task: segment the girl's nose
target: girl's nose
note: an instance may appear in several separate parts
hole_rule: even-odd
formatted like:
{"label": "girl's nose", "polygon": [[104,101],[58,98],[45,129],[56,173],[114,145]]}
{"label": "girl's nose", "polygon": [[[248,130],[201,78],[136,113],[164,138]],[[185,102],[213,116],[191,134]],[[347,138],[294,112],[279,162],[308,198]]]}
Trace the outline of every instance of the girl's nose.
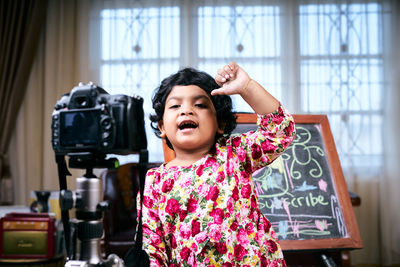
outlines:
{"label": "girl's nose", "polygon": [[184,115],[193,115],[193,112],[190,110],[186,109],[182,111],[181,113],[182,117]]}
{"label": "girl's nose", "polygon": [[184,105],[186,106],[183,106],[181,111],[181,115],[193,115],[193,111],[190,106]]}

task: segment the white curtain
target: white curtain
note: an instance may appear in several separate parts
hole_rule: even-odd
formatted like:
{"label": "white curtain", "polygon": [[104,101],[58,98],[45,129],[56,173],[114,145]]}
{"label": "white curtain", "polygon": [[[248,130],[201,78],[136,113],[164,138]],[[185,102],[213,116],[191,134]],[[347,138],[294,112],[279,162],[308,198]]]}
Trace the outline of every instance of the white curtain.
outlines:
{"label": "white curtain", "polygon": [[[400,128],[400,120],[398,115],[400,111],[400,54],[396,51],[400,45],[400,40],[398,27],[400,23],[400,6],[398,1],[383,1],[382,41],[383,49],[383,73],[384,85],[381,89],[383,93],[383,111],[382,136],[383,140],[382,167],[357,169],[357,165],[347,170],[346,179],[350,190],[357,193],[361,198],[361,206],[354,208],[364,245],[363,249],[351,252],[352,263],[359,264],[377,264],[383,266],[400,264],[400,231],[398,227],[400,220],[400,181],[399,177],[400,169],[400,142],[398,136]],[[372,147],[379,143],[370,142]]]}
{"label": "white curtain", "polygon": [[[26,98],[17,119],[18,123],[10,149],[16,204],[27,204],[28,190],[45,189],[58,190],[58,179],[54,155],[50,143],[51,132],[50,127],[52,110],[57,99],[80,81],[103,80],[106,89],[133,90],[140,95],[148,95],[145,101],[150,101],[151,93],[161,79],[174,72],[181,66],[194,66],[213,74],[216,68],[228,60],[236,60],[256,79],[260,81],[268,88],[294,113],[319,113],[324,111],[313,108],[318,101],[308,103],[303,101],[305,94],[313,94],[313,80],[304,81],[301,73],[309,71],[312,65],[298,50],[300,44],[299,27],[305,27],[310,21],[305,14],[312,14],[311,6],[315,5],[316,13],[322,17],[333,10],[325,10],[317,6],[329,3],[334,7],[350,5],[353,1],[172,1],[91,1],[90,6],[88,1],[55,1],[50,1],[46,27],[41,46],[30,80]],[[379,85],[380,104],[378,112],[364,112],[371,118],[382,115],[382,121],[376,125],[374,119],[369,119],[362,129],[359,142],[351,143],[351,133],[360,129],[358,124],[347,123],[345,119],[351,117],[352,111],[328,112],[332,129],[337,132],[335,141],[341,152],[340,158],[344,169],[348,189],[361,197],[361,205],[354,209],[365,248],[351,252],[352,264],[400,265],[400,193],[400,166],[400,142],[398,136],[400,129],[400,54],[396,51],[400,44],[400,10],[398,1],[382,1],[354,1],[354,3],[376,3],[384,7],[378,10],[383,18],[379,26],[382,30],[381,40],[377,40],[383,47],[381,72],[384,80]],[[120,58],[120,69],[116,73],[104,66],[107,60],[102,58],[102,37],[98,31],[101,25],[99,9],[130,8],[154,8],[140,19],[148,19],[146,23],[139,19],[134,24],[143,26],[143,32],[134,32],[135,38],[124,41],[123,45],[131,45],[131,55],[127,58]],[[369,143],[361,148],[369,151],[369,156],[358,155],[360,160],[355,160],[354,152],[365,136],[372,136]],[[144,27],[155,16],[167,18],[161,31]],[[322,41],[326,32],[314,33],[310,23],[303,34]],[[361,75],[375,77],[374,58],[366,58],[368,72]],[[110,40],[108,50],[116,53],[123,48],[110,46],[123,42]],[[117,82],[101,76],[109,69],[112,76],[118,74]],[[268,27],[268,34],[260,34],[253,27],[261,30],[260,23]],[[266,5],[271,5],[263,9],[245,7],[247,5]],[[179,19],[173,19],[177,9],[164,9],[172,5],[177,6]],[[363,31],[368,31],[369,21],[364,21]],[[155,155],[162,150],[151,140],[151,145],[156,146]],[[157,57],[148,49],[158,47]],[[202,5],[208,6],[196,14],[197,8]],[[208,43],[204,43],[213,33],[215,38]],[[299,10],[299,5],[308,5],[308,9]],[[237,9],[225,9],[220,6],[235,6]],[[371,132],[380,132],[378,141]],[[361,11],[367,14],[374,12],[366,8]],[[146,46],[145,40],[151,40],[151,46]],[[327,84],[323,81],[318,85],[322,88]],[[211,17],[211,23],[207,24],[207,16]],[[329,97],[323,94],[321,101]],[[137,19],[143,13],[136,13]],[[136,20],[127,18],[124,22]],[[221,26],[226,19],[226,27]],[[176,23],[181,23],[176,31]],[[370,102],[375,98],[369,95]],[[237,110],[241,104],[237,101]],[[259,14],[253,17],[252,12]]]}
{"label": "white curtain", "polygon": [[[399,138],[400,126],[400,53],[397,51],[400,46],[400,33],[399,29],[400,23],[400,5],[399,1],[384,2],[386,10],[391,10],[391,16],[386,16],[384,22],[387,27],[384,33],[384,44],[386,64],[385,73],[385,79],[387,83],[385,90],[384,136],[385,140],[384,145],[384,168],[377,184],[379,189],[377,200],[378,203],[376,212],[379,228],[378,227],[379,238],[376,247],[379,247],[381,252],[381,261],[385,264],[400,264],[400,196],[399,192],[400,188],[400,181],[399,177],[400,171],[400,142]],[[368,207],[361,206],[367,211]],[[361,222],[367,222],[366,218]],[[372,248],[369,253],[373,253]]]}

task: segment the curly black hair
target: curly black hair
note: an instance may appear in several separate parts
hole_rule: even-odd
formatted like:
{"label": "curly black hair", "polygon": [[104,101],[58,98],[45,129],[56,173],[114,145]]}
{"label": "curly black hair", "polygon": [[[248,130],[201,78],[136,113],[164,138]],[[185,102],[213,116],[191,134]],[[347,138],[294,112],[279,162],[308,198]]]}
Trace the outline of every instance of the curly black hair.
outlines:
{"label": "curly black hair", "polygon": [[[158,127],[158,123],[163,119],[165,104],[167,98],[174,86],[179,85],[187,86],[188,85],[195,85],[203,89],[208,94],[211,99],[216,111],[218,124],[224,126],[224,134],[229,134],[236,128],[236,119],[237,117],[235,113],[232,109],[232,101],[230,96],[226,95],[211,95],[211,91],[220,87],[215,81],[213,77],[206,73],[192,68],[185,68],[172,75],[164,79],[159,87],[155,91],[152,100],[153,109],[155,110],[155,114],[150,114],[151,126],[157,136],[160,137],[161,132]],[[167,144],[172,150],[173,148],[167,137],[166,139]],[[222,135],[217,134],[215,139],[217,139]]]}

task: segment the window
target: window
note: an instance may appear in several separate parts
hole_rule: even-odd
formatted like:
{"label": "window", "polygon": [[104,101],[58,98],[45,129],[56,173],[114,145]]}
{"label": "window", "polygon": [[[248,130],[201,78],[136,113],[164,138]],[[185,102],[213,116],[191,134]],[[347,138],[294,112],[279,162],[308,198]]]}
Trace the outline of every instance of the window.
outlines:
{"label": "window", "polygon": [[377,166],[381,165],[382,145],[382,137],[381,133],[383,112],[382,47],[381,43],[382,37],[379,28],[381,24],[381,6],[376,3],[339,4],[301,5],[299,9],[299,17],[300,69],[301,111],[307,113],[323,113],[328,114],[331,126],[343,165],[348,167],[352,165],[365,167],[373,165]]}
{"label": "window", "polygon": [[[93,60],[98,62],[99,82],[109,93],[138,94],[145,98],[146,120],[152,111],[151,96],[161,80],[184,66],[192,66],[214,75],[217,69],[230,60],[237,61],[246,71],[286,105],[294,113],[328,114],[342,163],[346,167],[360,166],[373,163],[380,166],[382,141],[383,91],[383,65],[381,29],[382,12],[380,4],[369,1],[352,3],[336,1],[332,2],[316,2],[310,1],[305,4],[300,1],[153,1],[145,4],[139,1],[126,6],[105,6],[96,10],[97,28],[100,51],[93,50]],[[150,162],[163,162],[161,141],[154,135],[147,120],[147,134],[149,142]],[[236,111],[252,111],[239,97],[233,97]]]}
{"label": "window", "polygon": [[[144,104],[146,124],[146,131],[148,140],[149,158],[150,162],[159,162],[163,160],[163,153],[160,139],[155,136],[149,124],[149,116],[152,111],[151,97],[154,90],[160,83],[162,79],[179,69],[180,51],[180,8],[176,6],[148,6],[150,7],[115,8],[106,8],[99,11],[100,17],[99,25],[100,33],[100,58],[99,63],[100,83],[105,90],[112,94],[139,95],[144,98]],[[118,156],[121,164],[132,159]],[[136,156],[132,157],[135,162]]]}
{"label": "window", "polygon": [[[197,35],[198,45],[196,61],[199,69],[203,70],[213,75],[215,74],[217,69],[232,60],[236,61],[242,65],[247,72],[251,74],[252,78],[264,85],[276,98],[281,99],[281,60],[280,56],[281,52],[280,21],[280,7],[275,5],[249,5],[231,6],[227,5],[215,6],[200,6],[196,7],[196,14],[194,17],[198,26]],[[235,107],[237,111],[252,112],[251,108],[238,96],[233,96]]]}

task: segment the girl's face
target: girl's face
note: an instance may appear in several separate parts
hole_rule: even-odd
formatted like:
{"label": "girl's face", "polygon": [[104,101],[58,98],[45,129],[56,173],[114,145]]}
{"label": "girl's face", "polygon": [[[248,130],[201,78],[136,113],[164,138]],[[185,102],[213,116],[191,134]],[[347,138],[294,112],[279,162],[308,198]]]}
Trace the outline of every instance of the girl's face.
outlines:
{"label": "girl's face", "polygon": [[209,152],[215,141],[216,132],[223,134],[223,130],[218,127],[216,112],[215,108],[210,98],[206,92],[198,86],[194,85],[183,86],[178,85],[173,87],[165,102],[163,120],[159,122],[159,128],[161,132],[161,137],[167,137],[171,143],[176,153],[183,152],[199,152],[204,150],[204,153]]}

